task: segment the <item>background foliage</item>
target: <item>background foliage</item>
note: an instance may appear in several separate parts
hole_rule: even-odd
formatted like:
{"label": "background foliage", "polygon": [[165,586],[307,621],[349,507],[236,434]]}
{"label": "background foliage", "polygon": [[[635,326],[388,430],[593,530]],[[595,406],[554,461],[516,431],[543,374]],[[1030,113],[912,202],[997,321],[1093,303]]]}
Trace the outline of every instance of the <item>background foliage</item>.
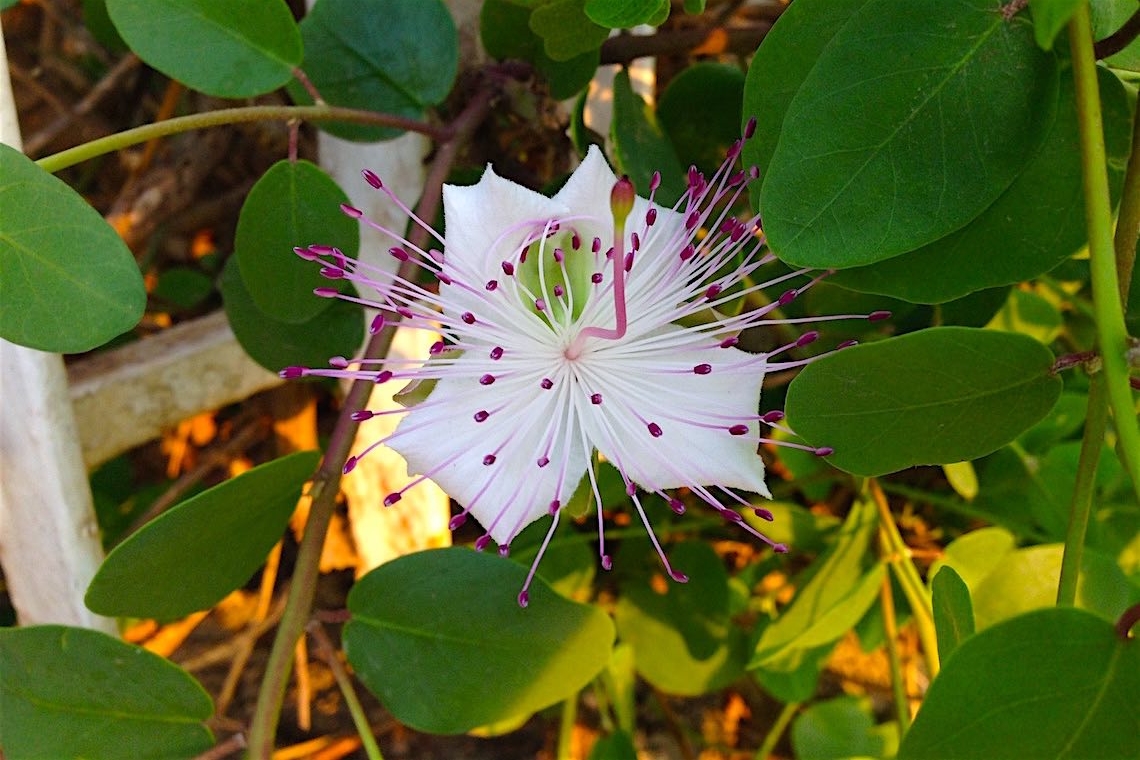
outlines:
{"label": "background foliage", "polygon": [[[1043,0],[1001,9],[991,0],[794,0],[756,46],[733,47],[732,24],[748,20],[737,4],[658,0],[485,0],[479,38],[493,62],[479,74],[459,57],[458,30],[441,0],[321,0],[299,22],[282,0],[98,0],[84,4],[90,19],[109,17],[98,38],[127,48],[160,74],[209,96],[252,99],[284,89],[307,112],[274,110],[263,118],[303,118],[344,139],[383,141],[414,127],[447,146],[468,105],[490,91],[501,106],[483,125],[508,143],[509,109],[564,98],[573,150],[597,141],[640,189],[661,170],[660,200],[679,198],[687,165],[712,169],[751,115],[759,125],[742,158],[761,170],[750,191],[773,250],[786,264],[839,271],[789,308],[787,317],[891,309],[890,322],[838,324],[824,336],[831,346],[855,337],[864,345],[822,358],[765,391],[765,409],[785,398],[788,420],[810,445],[836,448],[825,462],[788,448],[764,453],[775,476],[770,536],[793,547],[788,556],[736,545],[741,536],[712,518],[660,516],[660,529],[690,584],[664,584],[649,543],[635,531],[622,531],[613,574],[597,575],[587,525],[564,525],[555,536],[526,611],[513,600],[544,527],[521,536],[510,561],[457,548],[413,554],[379,568],[356,583],[348,598],[343,653],[359,681],[401,722],[427,733],[500,732],[562,702],[561,720],[573,723],[582,693],[597,705],[601,736],[590,757],[634,758],[640,682],[660,694],[694,697],[735,689],[776,705],[775,719],[753,727],[755,757],[776,751],[800,757],[1140,757],[1140,651],[1119,620],[1140,601],[1140,526],[1134,396],[1128,396],[1123,327],[1140,324],[1132,237],[1122,236],[1107,279],[1097,231],[1123,196],[1122,219],[1140,212],[1129,192],[1138,44],[1103,53],[1093,70],[1083,3]],[[189,757],[212,747],[207,697],[191,675],[139,648],[93,632],[52,627],[0,630],[0,740],[6,756]],[[156,135],[142,129],[35,162],[0,145],[0,336],[42,350],[75,354],[107,344],[138,323],[148,296],[136,257],[76,189],[49,173]],[[346,195],[315,163],[279,157],[247,192],[229,260],[213,274],[234,333],[254,359],[273,370],[353,353],[365,334],[359,309],[311,295],[320,280],[288,250],[318,240],[356,251],[357,229],[335,210]],[[119,617],[167,620],[208,607],[250,578],[278,537],[318,458],[310,452],[274,460],[187,500],[138,530],[111,553],[86,594],[90,609]],[[637,95],[624,68],[613,80],[613,126],[607,135],[590,131],[582,116],[587,86],[602,62],[629,63],[631,37],[611,32],[643,24],[659,37],[698,27],[701,49],[663,47],[655,101]],[[825,676],[843,645],[886,654],[893,686],[887,701],[839,693]],[[1100,0],[1091,6],[1095,38],[1108,37],[1137,11],[1133,0]],[[203,110],[167,124],[168,133],[227,122]],[[900,634],[918,639],[905,667],[923,678],[904,683]],[[278,718],[253,715],[254,753]],[[1103,120],[1103,156],[1081,136]],[[626,499],[618,483],[606,503],[619,516]],[[451,168],[456,183],[472,176],[462,162]],[[1110,395],[1114,423],[1102,422]]]}

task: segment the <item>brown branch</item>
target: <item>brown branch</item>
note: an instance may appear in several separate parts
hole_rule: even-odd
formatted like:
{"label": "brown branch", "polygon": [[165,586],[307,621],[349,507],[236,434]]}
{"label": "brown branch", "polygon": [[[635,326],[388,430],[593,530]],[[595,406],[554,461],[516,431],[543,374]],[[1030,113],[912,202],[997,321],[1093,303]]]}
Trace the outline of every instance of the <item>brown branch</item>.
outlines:
{"label": "brown branch", "polygon": [[690,51],[700,47],[715,34],[726,34],[725,52],[750,53],[756,49],[772,26],[771,22],[761,21],[750,25],[730,28],[708,27],[660,31],[652,35],[622,35],[608,39],[602,44],[600,52],[601,64],[627,64],[638,58]]}
{"label": "brown branch", "polygon": [[1101,60],[1111,56],[1121,51],[1140,35],[1140,10],[1138,10],[1126,21],[1122,27],[1108,37],[1094,43],[1094,55],[1097,60]]}

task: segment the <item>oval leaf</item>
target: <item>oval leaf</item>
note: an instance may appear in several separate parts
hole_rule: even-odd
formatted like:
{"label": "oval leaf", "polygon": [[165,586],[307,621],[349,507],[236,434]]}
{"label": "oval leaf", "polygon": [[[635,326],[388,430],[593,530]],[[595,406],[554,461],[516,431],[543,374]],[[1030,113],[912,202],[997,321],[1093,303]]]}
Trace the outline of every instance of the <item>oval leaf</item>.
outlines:
{"label": "oval leaf", "polygon": [[[333,355],[351,356],[362,344],[364,333],[363,311],[359,305],[339,300],[310,320],[301,324],[291,324],[268,317],[254,303],[243,281],[236,259],[231,257],[226,264],[220,282],[225,311],[233,332],[244,350],[260,365],[275,372],[289,366],[322,366]],[[321,300],[310,292],[310,298]]]}
{"label": "oval leaf", "polygon": [[882,580],[885,565],[877,564],[864,573],[871,535],[877,523],[874,505],[868,501],[857,501],[849,513],[831,549],[815,561],[815,568],[810,580],[798,591],[791,605],[772,623],[765,628],[758,642],[749,668],[775,668],[788,658],[789,654],[808,650],[835,642],[855,625],[873,602]]}
{"label": "oval leaf", "polygon": [[935,625],[939,660],[944,662],[955,649],[966,639],[974,634],[975,624],[972,604],[969,589],[959,574],[950,566],[943,566],[934,577],[931,583],[933,616]]}
{"label": "oval leaf", "polygon": [[[944,302],[984,288],[1020,282],[1049,271],[1087,244],[1075,89],[1070,75],[1061,77],[1059,106],[1042,148],[1005,192],[969,225],[919,249],[882,262],[837,272],[831,282],[860,291],[879,293],[922,303]],[[1130,148],[1131,112],[1122,82],[1107,69],[1098,68],[1111,197],[1118,198]]]}
{"label": "oval leaf", "polygon": [[1051,373],[1052,352],[1036,341],[1023,335],[962,327],[933,328],[876,343],[857,346],[819,359],[805,367],[788,388],[786,411],[797,432],[814,445],[830,445],[836,452],[827,459],[838,468],[860,475],[877,476],[921,464],[942,464],[975,459],[1001,447],[1048,414],[1060,393],[1063,381]]}
{"label": "oval leaf", "polygon": [[91,610],[103,615],[143,617],[168,620],[210,607],[249,580],[281,536],[300,495],[302,486],[314,471],[319,455],[315,452],[301,452],[261,465],[179,504],[140,529],[112,551],[100,567],[86,592],[85,603]]}
{"label": "oval leaf", "polygon": [[749,654],[746,632],[731,622],[728,574],[721,559],[709,545],[697,541],[675,545],[670,554],[672,563],[691,577],[687,584],[669,583],[664,595],[653,589],[645,577],[638,583],[626,583],[616,609],[616,624],[623,643],[632,645],[637,672],[656,688],[671,694],[696,696],[722,688],[742,676]]}
{"label": "oval leaf", "polygon": [[628,175],[640,193],[647,193],[654,172],[660,171],[661,183],[656,194],[657,201],[667,206],[674,204],[684,190],[683,169],[671,144],[665,136],[652,111],[642,98],[632,90],[629,75],[622,69],[613,80],[613,117],[611,128],[615,157],[621,173]]}
{"label": "oval leaf", "polygon": [[530,28],[530,18],[533,9],[520,6],[508,0],[485,0],[480,13],[480,38],[488,54],[499,60],[515,58],[531,62],[546,78],[552,98],[560,100],[573,97],[591,81],[599,65],[599,49],[590,50],[564,61],[555,61],[546,54],[543,42]]}
{"label": "oval leaf", "polygon": [[146,63],[170,77],[209,95],[231,98],[251,97],[272,91],[286,83],[302,59],[301,35],[287,4],[278,0],[107,0],[107,10],[120,35]]}
{"label": "oval leaf", "polygon": [[[426,107],[440,103],[451,90],[458,66],[457,32],[449,11],[439,0],[320,0],[301,23],[305,52],[304,70],[327,104],[363,109],[416,119],[422,118]],[[392,139],[404,131],[394,128],[323,122],[320,128],[345,139],[368,141]],[[296,102],[312,102],[306,91],[295,82],[288,89]]]}
{"label": "oval leaf", "polygon": [[214,713],[209,695],[190,675],[162,657],[99,632],[56,625],[0,629],[0,733],[6,758],[105,758],[140,759],[193,758],[213,746],[212,735],[203,723]]}
{"label": "oval leaf", "polygon": [[353,616],[343,632],[345,651],[358,677],[401,722],[430,733],[452,734],[533,712],[573,695],[601,671],[609,659],[614,637],[612,622],[600,609],[565,600],[537,578],[531,587],[529,607],[520,609],[515,595],[526,579],[527,570],[511,561],[460,547],[416,552],[385,564],[364,576],[351,590],[347,605]]}
{"label": "oval leaf", "polygon": [[919,760],[923,758],[1021,758],[1040,760],[1047,758],[1136,758],[1140,705],[1140,645],[1117,638],[1113,625],[1085,611],[1069,608],[1052,608],[1021,615],[965,640],[934,681],[898,753],[899,760]]}
{"label": "oval leaf", "polygon": [[[789,107],[823,50],[836,34],[868,0],[797,0],[787,6],[763,40],[750,64],[745,84],[742,116],[745,121],[753,117],[758,120],[754,138],[744,143],[742,154],[743,163],[757,165],[763,178],[776,148]],[[753,183],[752,192],[759,193],[759,183]]]}
{"label": "oval leaf", "polygon": [[313,296],[316,287],[335,285],[320,274],[321,267],[313,262],[303,260],[292,252],[293,247],[319,243],[339,247],[347,256],[354,257],[359,246],[359,223],[339,212],[339,206],[350,202],[342,189],[322,170],[311,162],[281,160],[274,164],[251,189],[242,207],[236,232],[234,253],[239,265],[243,282],[258,308],[272,319],[294,324],[308,321],[330,306],[331,300]]}
{"label": "oval leaf", "polygon": [[[683,165],[693,164],[711,176],[724,160],[727,150],[740,137],[741,101],[744,85],[744,76],[738,67],[703,61],[686,68],[671,80],[659,101],[657,115]],[[694,118],[694,113],[699,113],[701,118]]]}
{"label": "oval leaf", "polygon": [[1039,148],[1056,107],[1058,77],[1056,61],[1035,46],[1031,25],[1021,17],[1006,22],[988,0],[917,5],[909,0],[870,0],[835,34],[791,102],[762,190],[760,207],[768,240],[775,254],[798,266],[844,268],[890,258],[947,235],[976,217],[1008,187]]}
{"label": "oval leaf", "polygon": [[19,344],[50,352],[79,353],[99,346],[136,325],[145,310],[146,294],[142,276],[130,250],[103,218],[69,186],[43,170],[18,151],[0,143],[0,290],[3,294],[3,308],[0,312],[0,337]]}

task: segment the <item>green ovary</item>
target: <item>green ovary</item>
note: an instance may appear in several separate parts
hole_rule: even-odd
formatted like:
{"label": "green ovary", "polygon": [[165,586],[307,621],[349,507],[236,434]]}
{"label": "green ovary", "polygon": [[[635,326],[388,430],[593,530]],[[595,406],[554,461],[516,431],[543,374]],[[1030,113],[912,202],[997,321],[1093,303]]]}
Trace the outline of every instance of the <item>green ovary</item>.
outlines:
{"label": "green ovary", "polygon": [[[569,318],[571,322],[579,317],[596,286],[590,281],[595,269],[595,255],[585,247],[574,251],[571,246],[572,232],[564,232],[531,244],[527,249],[525,261],[516,268],[518,282],[546,303],[546,312],[556,324],[566,321],[567,306],[571,306]],[[554,254],[555,249],[561,249],[563,253],[563,263],[556,262]],[[527,307],[537,314],[542,315],[533,302],[528,302]],[[555,286],[561,286],[564,292],[561,298],[555,295]]]}

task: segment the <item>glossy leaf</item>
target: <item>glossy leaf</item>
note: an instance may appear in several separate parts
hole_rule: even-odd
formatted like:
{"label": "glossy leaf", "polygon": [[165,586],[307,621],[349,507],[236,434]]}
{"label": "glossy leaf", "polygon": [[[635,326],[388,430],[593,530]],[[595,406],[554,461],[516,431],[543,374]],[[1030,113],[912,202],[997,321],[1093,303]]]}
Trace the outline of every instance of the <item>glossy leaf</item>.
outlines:
{"label": "glossy leaf", "polygon": [[953,540],[945,549],[942,556],[931,565],[930,578],[937,577],[943,567],[950,566],[968,587],[974,587],[989,574],[1003,557],[1016,548],[1016,538],[1008,530],[998,527],[984,527],[964,534]]}
{"label": "glossy leaf", "polygon": [[881,342],[856,346],[822,358],[806,366],[789,387],[786,410],[797,432],[814,445],[828,445],[836,451],[828,460],[840,469],[866,476],[877,476],[920,464],[940,464],[975,459],[1001,447],[1046,415],[1059,395],[1063,382],[1051,373],[1052,352],[1033,339],[1016,334],[957,327],[932,328]]}
{"label": "glossy leaf", "polygon": [[611,127],[615,157],[620,172],[629,176],[640,194],[647,194],[654,172],[660,171],[661,183],[655,198],[661,205],[670,206],[679,198],[684,190],[683,169],[673,149],[652,112],[642,98],[632,90],[628,73],[622,69],[615,77],[613,84],[613,118]]}
{"label": "glossy leaf", "polygon": [[588,760],[638,760],[638,755],[631,736],[623,731],[617,731],[599,739],[592,748]]}
{"label": "glossy leaf", "polygon": [[666,693],[692,696],[707,693],[724,687],[741,676],[748,657],[748,644],[745,632],[732,623],[727,573],[720,557],[707,544],[690,542],[677,545],[669,552],[672,564],[691,578],[688,583],[680,584],[668,580],[663,594],[654,589],[646,579],[626,584],[615,613],[617,629],[623,642],[632,645],[638,673],[647,681]]}
{"label": "glossy leaf", "polygon": [[854,505],[839,533],[834,547],[815,561],[817,568],[811,578],[797,593],[790,607],[764,629],[748,668],[772,668],[788,658],[789,653],[804,651],[835,642],[856,624],[873,601],[875,594],[867,594],[868,587],[877,593],[882,577],[883,565],[875,565],[870,572],[865,572],[869,541],[876,524],[874,506],[868,502],[859,501]]}
{"label": "glossy leaf", "polygon": [[[875,264],[837,272],[833,282],[865,292],[875,292],[924,303],[943,302],[984,288],[1020,282],[1051,270],[1086,245],[1087,239],[1081,183],[1081,167],[1075,93],[1071,75],[1061,77],[1058,108],[1042,147],[1017,178],[994,203],[962,229],[917,250]],[[1098,69],[1110,187],[1114,199],[1119,193],[1130,147],[1131,111],[1122,83],[1109,70]]]}
{"label": "glossy leaf", "polygon": [[952,566],[945,566],[940,569],[931,582],[932,592],[932,603],[939,658],[943,663],[963,641],[973,635],[975,630],[975,623],[969,588]]}
{"label": "glossy leaf", "polygon": [[670,2],[666,0],[585,0],[584,10],[589,19],[600,26],[614,28],[629,28],[643,24],[657,25],[663,22],[668,15]]}
{"label": "glossy leaf", "polygon": [[1055,39],[1081,4],[1081,0],[1028,0],[1034,26],[1034,33],[1036,42],[1042,49],[1047,50],[1051,49]]}
{"label": "glossy leaf", "polygon": [[0,729],[5,757],[14,760],[25,758],[98,758],[102,760],[165,760],[196,757],[214,745],[211,733],[204,724],[214,710],[208,694],[190,675],[159,655],[96,631],[54,625],[0,629]]}
{"label": "glossy leaf", "polygon": [[[376,111],[421,120],[428,108],[442,102],[451,90],[457,72],[458,58],[457,32],[450,14],[440,0],[319,0],[300,25],[305,49],[304,70],[325,101],[332,105]],[[403,134],[401,129],[354,124],[322,122],[319,127],[341,138],[364,141],[388,140]],[[295,83],[288,89],[296,102],[311,102],[308,93]]]}
{"label": "glossy leaf", "polygon": [[134,52],[148,64],[166,75],[206,94],[229,98],[251,97],[272,91],[286,83],[302,59],[301,35],[286,3],[263,0],[107,0],[107,10],[119,33]]}
{"label": "glossy leaf", "polygon": [[509,0],[485,0],[480,13],[480,29],[481,39],[488,54],[500,60],[514,58],[529,61],[545,76],[549,84],[551,96],[557,99],[570,98],[587,86],[596,72],[599,62],[599,52],[597,48],[582,53],[567,60],[557,61],[546,54],[542,38],[538,37],[530,27],[531,9],[517,5]]}
{"label": "glossy leaf", "polygon": [[324,366],[331,356],[351,356],[361,345],[364,335],[364,318],[361,306],[338,300],[311,320],[301,324],[291,324],[270,318],[257,308],[242,279],[236,259],[232,257],[227,262],[220,281],[225,311],[233,332],[244,350],[263,367],[275,372],[289,366]]}
{"label": "glossy leaf", "polygon": [[526,569],[508,560],[459,547],[418,552],[386,563],[363,577],[351,590],[347,605],[353,617],[344,629],[344,650],[358,677],[401,722],[426,732],[452,734],[530,713],[574,695],[606,665],[613,643],[613,625],[600,609],[567,601],[537,579],[531,589],[529,607],[520,609],[515,598],[527,575]]}
{"label": "glossy leaf", "polygon": [[312,475],[318,460],[317,452],[300,452],[261,465],[177,505],[134,533],[110,553],[95,575],[87,591],[85,602],[92,611],[109,616],[147,617],[166,621],[212,606],[229,593],[247,582],[279,539],[295,507],[305,481]]}
{"label": "glossy leaf", "polygon": [[1021,18],[1006,22],[988,0],[917,5],[907,0],[870,0],[836,33],[792,100],[763,183],[760,207],[769,244],[780,258],[794,265],[844,268],[891,258],[949,234],[980,214],[1009,186],[1040,147],[1056,105],[1058,76],[1056,62],[1033,43],[1031,26]]}
{"label": "glossy leaf", "polygon": [[[757,118],[757,126],[753,138],[745,143],[742,154],[744,164],[754,164],[759,168],[761,179],[766,176],[770,161],[780,137],[789,106],[826,46],[835,35],[868,0],[797,0],[787,6],[763,40],[750,64],[745,84],[742,119]],[[751,191],[758,194],[761,184],[755,183]]]}
{"label": "glossy leaf", "polygon": [[281,160],[274,164],[251,188],[243,204],[236,231],[234,250],[244,284],[258,309],[272,319],[292,324],[307,322],[331,305],[332,300],[313,296],[313,289],[320,287],[335,287],[337,283],[322,277],[318,264],[303,260],[293,253],[293,247],[319,243],[338,247],[348,256],[355,257],[359,244],[359,223],[341,213],[340,205],[350,202],[342,189],[322,170],[310,162]]}
{"label": "glossy leaf", "polygon": [[76,353],[93,349],[135,326],[143,314],[146,298],[142,276],[130,250],[103,218],[71,188],[10,147],[0,144],[0,290],[3,294],[3,308],[0,312],[0,338],[49,352]]}
{"label": "glossy leaf", "polygon": [[961,759],[1020,758],[1042,760],[1046,758],[1137,758],[1139,749],[1140,724],[1140,647],[1117,637],[1112,624],[1080,609],[1050,608],[1022,615],[982,632],[964,642],[934,680],[898,754],[899,760],[916,760],[952,757]]}
{"label": "glossy leaf", "polygon": [[[988,575],[971,588],[976,625],[979,631],[1024,612],[1054,605],[1056,601],[1063,548],[1061,544],[1047,544],[1020,549],[1004,555]],[[1140,590],[1130,584],[1116,564],[1109,558],[1087,548],[1083,555],[1075,605],[1111,622],[1127,607],[1140,599]]]}
{"label": "glossy leaf", "polygon": [[531,16],[530,25],[533,32],[543,39],[545,52],[553,61],[568,61],[578,56],[597,50],[609,35],[610,29],[595,23],[586,15],[582,0],[552,0],[537,6]]}
{"label": "glossy leaf", "polygon": [[888,751],[888,744],[897,744],[897,737],[889,743],[883,729],[876,727],[869,699],[850,696],[842,696],[813,704],[796,717],[791,728],[791,740],[796,760],[840,760],[846,758],[869,758],[890,757],[893,753]]}
{"label": "glossy leaf", "polygon": [[[682,166],[694,164],[709,176],[720,166],[729,147],[740,137],[741,101],[744,85],[744,76],[738,67],[710,62],[696,63],[685,69],[672,79],[660,98],[657,110],[657,117],[679,158]],[[700,113],[700,118],[694,118],[694,113]]]}

